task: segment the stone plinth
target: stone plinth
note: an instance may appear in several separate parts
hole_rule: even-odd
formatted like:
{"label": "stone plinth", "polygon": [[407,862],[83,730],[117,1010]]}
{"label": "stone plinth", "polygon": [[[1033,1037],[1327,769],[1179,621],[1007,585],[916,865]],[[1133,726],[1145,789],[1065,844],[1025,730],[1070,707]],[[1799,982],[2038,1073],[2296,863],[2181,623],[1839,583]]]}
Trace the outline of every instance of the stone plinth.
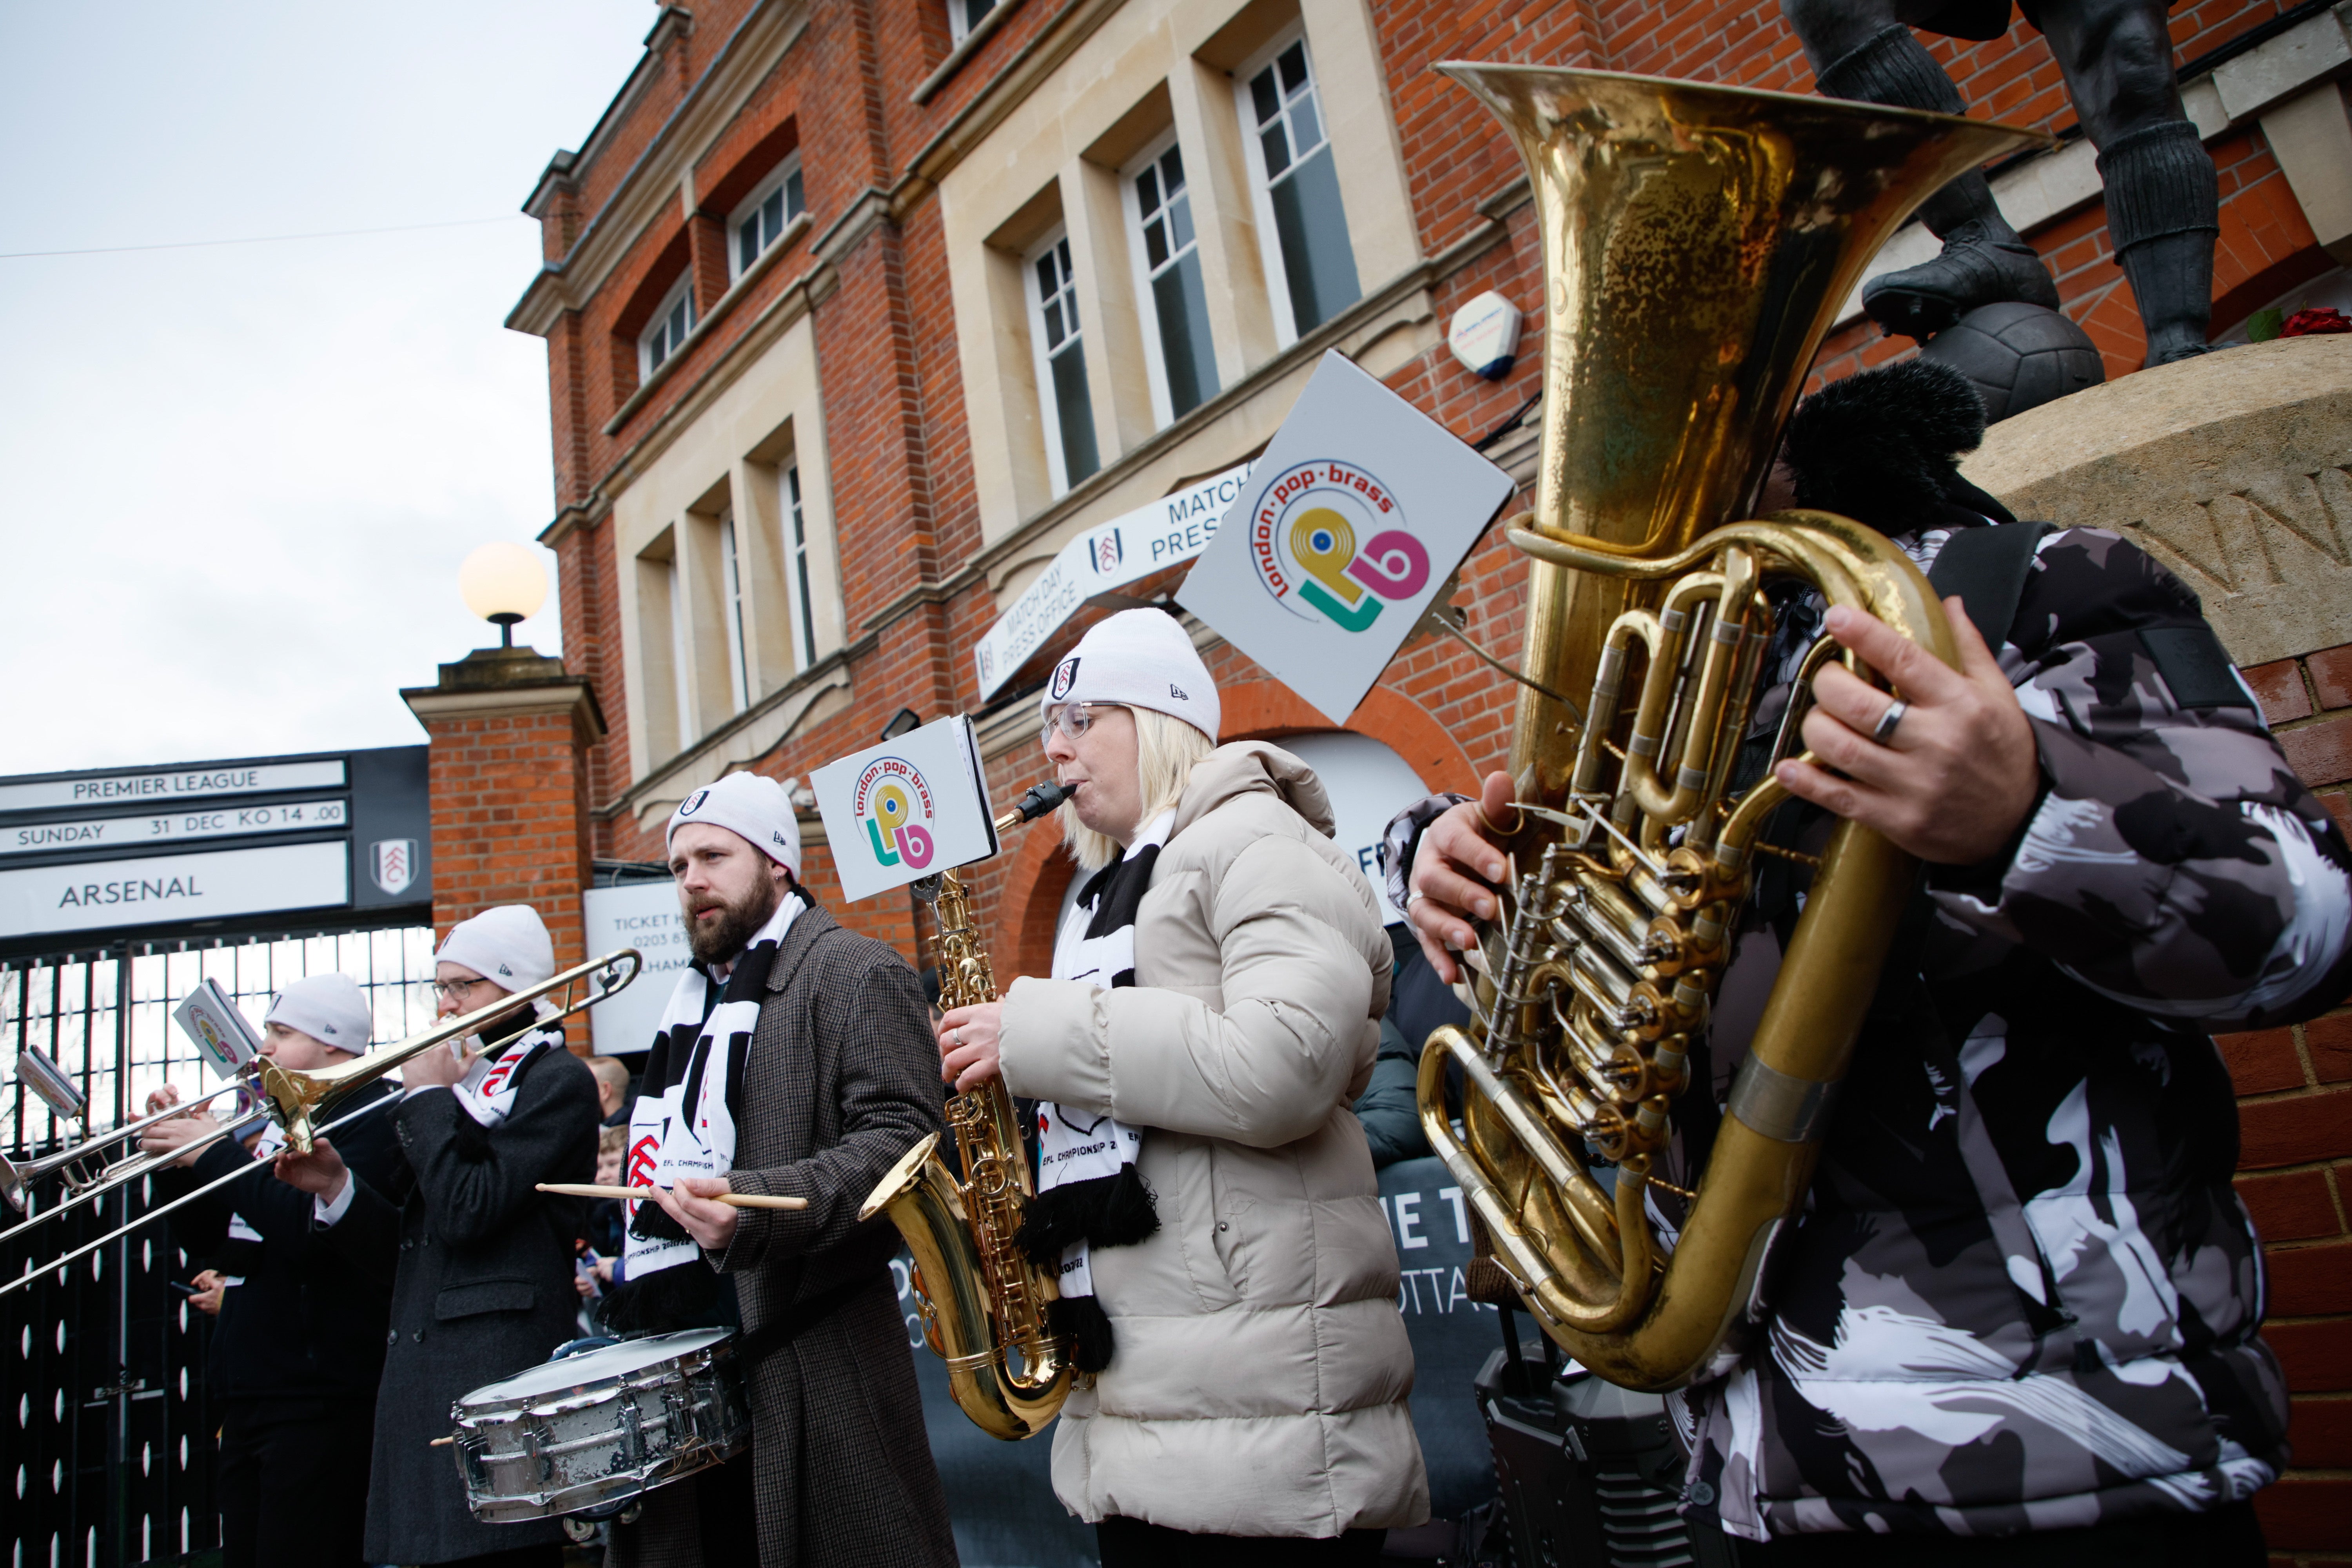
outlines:
{"label": "stone plinth", "polygon": [[1993,425],[1981,449],[1964,465],[1965,474],[2023,518],[2111,529],[2134,540],[2189,584],[2237,662],[2250,667],[2352,642],[2352,334],[2275,340],[2140,372]]}

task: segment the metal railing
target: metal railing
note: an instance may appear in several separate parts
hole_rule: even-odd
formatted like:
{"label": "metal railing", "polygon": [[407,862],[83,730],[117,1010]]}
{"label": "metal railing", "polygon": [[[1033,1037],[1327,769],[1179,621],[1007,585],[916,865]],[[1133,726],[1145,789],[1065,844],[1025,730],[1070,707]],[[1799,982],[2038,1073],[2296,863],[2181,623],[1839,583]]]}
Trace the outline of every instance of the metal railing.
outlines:
{"label": "metal railing", "polygon": [[[0,1303],[0,1353],[15,1365],[0,1422],[15,1424],[0,1480],[0,1563],[73,1568],[183,1562],[217,1548],[220,1531],[212,1482],[220,1412],[207,1401],[204,1371],[212,1322],[173,1287],[205,1264],[184,1255],[162,1226],[108,1247]],[[358,982],[373,1006],[378,1041],[398,1040],[432,1019],[433,931],[402,928],[210,946],[133,944],[93,958],[0,968],[0,1064],[31,1045],[46,1051],[88,1096],[90,1128],[104,1129],[137,1113],[149,1092],[170,1081],[185,1092],[208,1085],[209,1070],[169,1017],[173,1006],[204,978],[215,978],[257,1022],[278,990],[306,974],[341,971]],[[154,1197],[142,1180],[0,1247],[0,1268],[9,1276],[137,1216]],[[28,1089],[10,1083],[0,1142],[29,1155],[58,1147],[69,1131]]]}

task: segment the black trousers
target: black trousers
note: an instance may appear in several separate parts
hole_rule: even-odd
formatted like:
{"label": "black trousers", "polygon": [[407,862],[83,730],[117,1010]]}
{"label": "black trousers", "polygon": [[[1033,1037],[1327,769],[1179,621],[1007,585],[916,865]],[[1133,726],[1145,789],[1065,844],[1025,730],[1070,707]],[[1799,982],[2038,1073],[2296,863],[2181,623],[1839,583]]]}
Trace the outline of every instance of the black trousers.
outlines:
{"label": "black trousers", "polygon": [[1096,1525],[1102,1568],[1279,1568],[1295,1563],[1320,1568],[1371,1568],[1378,1563],[1387,1531],[1376,1529],[1350,1530],[1333,1539],[1252,1538],[1190,1533],[1116,1515]]}
{"label": "black trousers", "polygon": [[226,1403],[216,1471],[223,1534],[223,1568],[355,1568],[363,1563],[362,1540],[372,1453],[374,1406],[373,1400],[239,1399]]}
{"label": "black trousers", "polygon": [[2202,1513],[2158,1515],[2112,1524],[2000,1537],[1973,1537],[1829,1533],[1780,1537],[1766,1544],[1733,1541],[1739,1568],[1882,1568],[1895,1563],[1906,1568],[1971,1568],[1978,1564],[1999,1564],[2002,1568],[2264,1568],[2268,1553],[2252,1503],[2243,1501]]}

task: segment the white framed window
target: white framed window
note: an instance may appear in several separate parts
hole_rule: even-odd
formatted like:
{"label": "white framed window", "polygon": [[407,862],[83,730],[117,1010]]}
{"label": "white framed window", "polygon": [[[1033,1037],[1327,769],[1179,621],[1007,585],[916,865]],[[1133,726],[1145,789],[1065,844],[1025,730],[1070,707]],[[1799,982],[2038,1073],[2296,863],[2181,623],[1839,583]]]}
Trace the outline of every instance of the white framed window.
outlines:
{"label": "white framed window", "polygon": [[728,226],[730,280],[740,277],[761,254],[773,246],[805,206],[800,153],[794,152],[730,216]]}
{"label": "white framed window", "polygon": [[1025,260],[1024,274],[1031,318],[1031,334],[1053,491],[1058,496],[1096,471],[1099,462],[1070,248],[1066,233],[1058,231]]}
{"label": "white framed window", "polygon": [[732,711],[739,714],[749,708],[752,696],[745,632],[744,574],[734,517],[731,510],[720,516],[719,532],[723,596],[723,608]]}
{"label": "white framed window", "polygon": [[1172,134],[1124,173],[1121,184],[1145,330],[1144,337],[1156,424],[1163,426],[1217,394],[1219,383],[1209,328],[1203,276],[1181,149]]}
{"label": "white framed window", "polygon": [[801,472],[796,463],[786,465],[782,479],[784,552],[788,574],[793,647],[797,669],[804,671],[816,662],[816,647],[809,542],[803,500]]}
{"label": "white framed window", "polygon": [[945,0],[953,43],[960,45],[1003,0]]}
{"label": "white framed window", "polygon": [[1272,300],[1279,339],[1286,345],[1357,301],[1361,293],[1317,80],[1303,31],[1294,31],[1235,74],[1237,97],[1247,143],[1267,277],[1279,281]]}
{"label": "white framed window", "polygon": [[687,336],[692,332],[696,320],[690,274],[681,279],[664,300],[640,338],[640,377],[647,377],[680,347]]}

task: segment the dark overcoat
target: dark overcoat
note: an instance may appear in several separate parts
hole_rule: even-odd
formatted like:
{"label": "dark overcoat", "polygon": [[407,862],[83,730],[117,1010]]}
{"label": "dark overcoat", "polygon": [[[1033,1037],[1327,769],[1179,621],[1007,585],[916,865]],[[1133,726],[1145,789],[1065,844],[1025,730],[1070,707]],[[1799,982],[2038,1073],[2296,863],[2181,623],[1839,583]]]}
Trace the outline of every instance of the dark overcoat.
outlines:
{"label": "dark overcoat", "polygon": [[[190,1169],[168,1167],[155,1177],[158,1197],[173,1198],[243,1169],[247,1175],[196,1198],[172,1216],[173,1239],[193,1258],[242,1277],[242,1283],[226,1293],[206,1358],[207,1394],[215,1399],[374,1402],[386,1347],[386,1279],[394,1248],[388,1237],[374,1267],[362,1268],[313,1223],[313,1197],[271,1177],[270,1162],[256,1160],[236,1140],[224,1139],[204,1152]],[[350,1170],[364,1182],[386,1183],[401,1163],[389,1113],[380,1108],[332,1134],[331,1142]],[[396,1091],[379,1084],[362,1090],[341,1114]],[[242,1216],[259,1242],[234,1242],[229,1236],[232,1216]],[[222,1256],[234,1248],[245,1255],[236,1259]]]}
{"label": "dark overcoat", "polygon": [[574,1241],[584,1233],[585,1202],[537,1194],[536,1183],[593,1181],[600,1115],[594,1077],[562,1046],[557,1045],[530,1062],[508,1118],[494,1128],[480,1127],[446,1089],[413,1094],[390,1113],[404,1158],[391,1193],[360,1180],[350,1209],[330,1233],[353,1260],[381,1272],[385,1257],[394,1259],[386,1360],[377,1411],[365,1542],[369,1562],[426,1565],[565,1539],[559,1521],[483,1524],[470,1515],[452,1449],[430,1445],[452,1433],[451,1405],[466,1394],[544,1362],[556,1346],[575,1336]]}
{"label": "dark overcoat", "polygon": [[[730,1247],[706,1258],[735,1279],[747,1337],[793,1317],[809,1320],[753,1363],[751,1378],[755,1425],[752,1456],[762,1568],[931,1568],[958,1562],[942,1488],[930,1453],[907,1331],[888,1264],[900,1244],[887,1218],[859,1224],[858,1209],[888,1168],[926,1134],[943,1131],[939,1058],[919,979],[890,946],[844,930],[821,907],[799,913],[780,942],[744,1066],[733,1191],[805,1197],[805,1210],[742,1210]],[[641,1522],[616,1532],[616,1561],[662,1568],[702,1563],[690,1482],[651,1493]]]}

